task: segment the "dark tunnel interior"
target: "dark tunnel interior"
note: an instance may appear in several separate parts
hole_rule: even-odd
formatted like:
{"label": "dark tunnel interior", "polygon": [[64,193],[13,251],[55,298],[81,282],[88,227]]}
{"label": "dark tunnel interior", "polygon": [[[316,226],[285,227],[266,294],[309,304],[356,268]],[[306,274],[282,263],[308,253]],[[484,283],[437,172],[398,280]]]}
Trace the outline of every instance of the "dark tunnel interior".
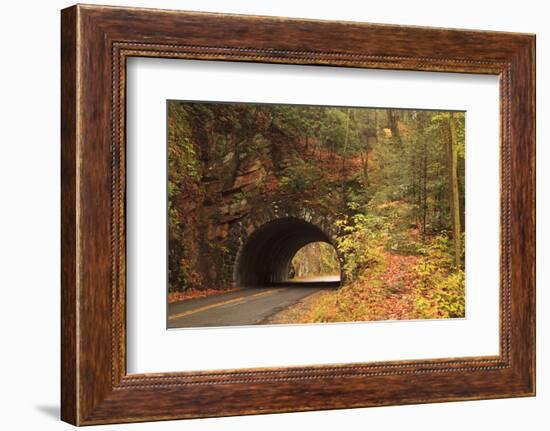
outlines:
{"label": "dark tunnel interior", "polygon": [[238,285],[250,287],[281,283],[287,279],[292,258],[304,246],[313,242],[322,242],[331,243],[329,237],[318,227],[303,220],[295,218],[285,218],[268,222],[254,231],[241,251],[237,266],[236,280]]}

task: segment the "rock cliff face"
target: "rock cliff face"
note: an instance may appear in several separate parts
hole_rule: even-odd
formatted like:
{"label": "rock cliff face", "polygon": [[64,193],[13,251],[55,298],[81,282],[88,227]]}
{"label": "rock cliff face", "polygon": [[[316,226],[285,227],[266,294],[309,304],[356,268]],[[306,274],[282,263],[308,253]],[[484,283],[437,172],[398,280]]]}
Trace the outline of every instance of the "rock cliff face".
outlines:
{"label": "rock cliff face", "polygon": [[[271,282],[282,281],[288,273],[290,261],[295,253],[308,242],[319,241],[333,242],[334,229],[330,216],[326,211],[300,201],[294,196],[285,196],[278,193],[271,195],[265,185],[277,180],[277,171],[282,167],[273,165],[271,159],[248,158],[239,163],[230,181],[223,177],[211,178],[204,183],[204,201],[199,211],[200,217],[197,224],[202,225],[197,240],[209,245],[207,250],[203,248],[197,257],[198,265],[203,275],[201,285],[216,288],[222,288],[237,285],[255,285]],[[268,232],[262,237],[255,235],[262,229]],[[284,224],[273,222],[285,220]]]}
{"label": "rock cliff face", "polygon": [[[361,162],[358,157],[347,159],[335,150],[337,137],[328,139],[323,147],[318,139],[300,131],[301,112],[294,112],[297,108],[273,108],[220,104],[188,104],[174,102],[169,105],[168,179],[169,197],[169,284],[173,291],[188,288],[226,288],[239,284],[250,284],[277,280],[283,277],[293,253],[309,241],[324,241],[334,244],[337,233],[334,221],[346,207],[347,183],[357,181],[354,173]],[[263,243],[258,242],[251,248],[245,247],[257,230],[277,220],[293,221],[282,225],[270,225],[274,230],[268,230]],[[246,252],[261,255],[261,259],[255,260]],[[337,120],[343,122],[341,112]],[[279,244],[273,248],[268,242]],[[252,263],[263,268],[252,268]]]}
{"label": "rock cliff face", "polygon": [[[172,268],[177,266],[185,278],[185,286],[178,279],[177,274],[172,270],[171,285],[172,291],[188,287],[201,288],[226,288],[241,284],[255,284],[283,277],[292,256],[310,240],[333,242],[334,228],[332,224],[330,211],[312,201],[305,201],[291,191],[280,187],[280,183],[285,177],[285,170],[293,165],[292,154],[284,154],[293,147],[286,148],[284,143],[266,143],[261,152],[241,158],[232,151],[219,161],[201,160],[199,164],[200,175],[191,188],[195,193],[188,193],[184,190],[173,200],[182,236],[177,236],[170,232],[170,239],[183,245],[180,259],[171,259]],[[267,244],[257,243],[252,253],[262,253],[269,249],[271,254],[285,255],[276,270],[270,267],[269,261],[278,259],[277,255],[265,256],[254,264],[265,268],[252,268],[249,257],[247,270],[244,264],[238,267],[247,242],[258,228],[279,219],[295,219],[312,224],[317,233],[312,236],[304,229],[304,225],[296,224],[278,234],[287,236],[288,247],[284,250],[275,250]],[[262,281],[256,274],[264,270]],[[289,238],[297,236],[299,240],[292,242]],[[264,241],[274,242],[276,238],[269,238]],[[178,247],[170,247],[172,253]],[[273,275],[267,275],[266,271],[271,271]],[[250,277],[242,272],[250,272]]]}

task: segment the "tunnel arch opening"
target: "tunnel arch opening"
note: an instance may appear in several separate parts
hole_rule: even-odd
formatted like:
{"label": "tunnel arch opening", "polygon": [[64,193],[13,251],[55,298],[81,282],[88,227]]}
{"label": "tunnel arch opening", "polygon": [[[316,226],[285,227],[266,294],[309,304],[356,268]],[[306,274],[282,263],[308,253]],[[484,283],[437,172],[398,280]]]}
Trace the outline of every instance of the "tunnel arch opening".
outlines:
{"label": "tunnel arch opening", "polygon": [[335,282],[339,281],[340,275],[340,262],[335,247],[331,244],[324,242],[312,242],[300,248],[291,260],[288,277],[290,281],[306,283],[329,282]]}
{"label": "tunnel arch opening", "polygon": [[264,224],[254,231],[242,247],[238,256],[235,274],[236,285],[246,287],[263,286],[287,282],[292,259],[301,248],[310,243],[317,242],[324,242],[334,246],[332,238],[319,227],[302,219],[289,217],[274,220]]}

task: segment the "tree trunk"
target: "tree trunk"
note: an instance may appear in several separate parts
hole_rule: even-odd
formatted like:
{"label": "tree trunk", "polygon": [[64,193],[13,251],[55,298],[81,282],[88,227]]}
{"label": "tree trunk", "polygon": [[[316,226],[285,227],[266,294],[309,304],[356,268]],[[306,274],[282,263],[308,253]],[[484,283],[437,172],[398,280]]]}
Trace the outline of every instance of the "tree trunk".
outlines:
{"label": "tree trunk", "polygon": [[456,267],[459,267],[461,262],[461,234],[460,219],[459,196],[457,168],[458,150],[457,152],[456,134],[454,122],[454,116],[451,112],[449,117],[445,117],[442,123],[443,133],[445,139],[449,176],[449,187],[450,209],[454,250],[454,258]]}
{"label": "tree trunk", "polygon": [[365,186],[369,185],[368,184],[368,171],[369,167],[368,167],[369,145],[369,135],[367,132],[363,133],[364,145],[363,149],[360,152],[363,174]]}
{"label": "tree trunk", "polygon": [[395,142],[401,147],[402,147],[402,140],[400,135],[398,123],[399,121],[399,117],[395,110],[391,109],[387,109],[387,112],[388,120],[391,132]]}
{"label": "tree trunk", "polygon": [[347,211],[347,202],[345,180],[346,182],[346,160],[348,143],[349,131],[350,119],[351,111],[349,107],[347,110],[345,136],[343,149],[342,154],[341,176],[342,208]]}
{"label": "tree trunk", "polygon": [[428,166],[428,153],[427,142],[425,137],[423,137],[423,183],[422,198],[423,202],[422,203],[422,236],[423,242],[426,238],[427,216],[427,211],[428,207],[427,202],[427,188]]}

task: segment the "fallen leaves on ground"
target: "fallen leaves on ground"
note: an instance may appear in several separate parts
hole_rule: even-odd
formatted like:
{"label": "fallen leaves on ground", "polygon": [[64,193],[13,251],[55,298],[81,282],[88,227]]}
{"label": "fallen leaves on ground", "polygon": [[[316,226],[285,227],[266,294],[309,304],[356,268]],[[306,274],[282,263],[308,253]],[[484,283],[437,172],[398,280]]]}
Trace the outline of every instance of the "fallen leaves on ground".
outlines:
{"label": "fallen leaves on ground", "polygon": [[294,323],[333,322],[368,321],[381,320],[406,320],[415,318],[414,309],[418,276],[413,269],[418,260],[418,256],[408,256],[384,252],[384,264],[377,269],[370,272],[368,276],[363,277],[343,287],[337,291],[321,296],[316,303]]}

